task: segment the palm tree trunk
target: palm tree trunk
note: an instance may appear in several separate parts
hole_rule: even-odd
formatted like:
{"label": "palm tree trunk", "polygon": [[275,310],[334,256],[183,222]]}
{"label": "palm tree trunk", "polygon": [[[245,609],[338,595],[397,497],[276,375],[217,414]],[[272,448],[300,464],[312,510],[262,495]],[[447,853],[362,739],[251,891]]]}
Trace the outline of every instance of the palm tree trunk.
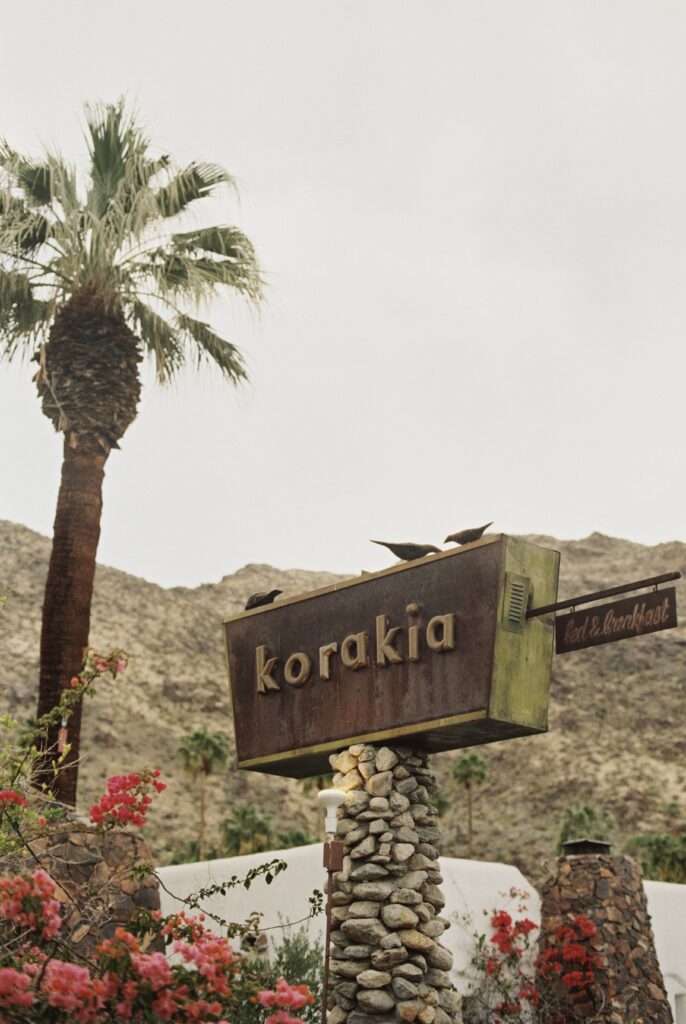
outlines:
{"label": "palm tree trunk", "polygon": [[199,841],[198,847],[199,851],[199,860],[202,861],[205,859],[205,789],[206,775],[201,770],[200,775],[200,818]]}
{"label": "palm tree trunk", "polygon": [[[71,441],[73,434],[65,437],[62,473],[54,525],[53,541],[43,604],[40,652],[40,675],[37,713],[39,717],[53,710],[72,677],[80,673],[89,636],[91,606],[102,506],[102,490],[106,453],[94,442],[82,437],[74,447]],[[37,781],[47,786],[58,800],[75,806],[80,744],[81,701],[74,709],[67,726],[67,740],[71,747],[66,763],[53,778],[53,768],[57,755],[58,722],[50,727],[42,756],[36,764]]]}

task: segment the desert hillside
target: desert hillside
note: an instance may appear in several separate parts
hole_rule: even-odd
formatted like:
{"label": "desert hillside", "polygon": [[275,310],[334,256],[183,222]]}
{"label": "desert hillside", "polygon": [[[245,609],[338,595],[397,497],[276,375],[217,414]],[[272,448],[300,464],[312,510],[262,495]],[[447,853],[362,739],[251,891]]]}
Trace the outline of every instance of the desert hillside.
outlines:
{"label": "desert hillside", "polygon": [[[489,765],[489,778],[476,797],[476,857],[510,861],[533,873],[552,851],[564,807],[583,801],[611,811],[617,821],[616,844],[644,828],[659,827],[667,801],[686,802],[686,735],[683,728],[686,669],[686,628],[677,629],[554,658],[550,733],[480,748]],[[174,849],[193,836],[196,812],[194,792],[172,757],[182,735],[202,725],[232,735],[220,620],[242,608],[247,594],[277,586],[290,596],[341,579],[332,574],[249,565],[216,583],[193,588],[164,588],[103,565],[97,569],[91,644],[103,650],[120,645],[130,654],[130,668],[117,684],[105,684],[85,709],[81,803],[85,808],[102,789],[106,775],[148,764],[162,768],[169,783],[146,830],[159,862],[166,861]],[[0,593],[11,587],[11,595],[0,617],[0,688],[13,711],[22,718],[34,713],[41,602],[50,544],[49,540],[19,525],[0,520]],[[562,551],[560,598],[675,569],[686,573],[686,544],[676,542],[649,547],[595,533],[580,541],[559,541],[542,535],[525,538]],[[233,770],[215,781],[210,808],[210,833],[238,802],[250,801],[278,817],[284,829],[296,822],[316,831],[314,800],[297,782]],[[464,798],[449,783],[451,761],[460,754],[443,754],[433,762],[452,802],[444,818],[444,851],[464,856]],[[677,584],[682,608],[686,590],[682,580]]]}

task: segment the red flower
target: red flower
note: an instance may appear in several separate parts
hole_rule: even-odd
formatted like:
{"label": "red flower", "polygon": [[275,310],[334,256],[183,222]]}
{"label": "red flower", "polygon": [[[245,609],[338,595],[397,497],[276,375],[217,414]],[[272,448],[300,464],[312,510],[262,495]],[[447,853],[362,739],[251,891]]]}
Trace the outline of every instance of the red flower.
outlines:
{"label": "red flower", "polygon": [[13,804],[19,806],[28,807],[29,805],[27,798],[23,795],[14,790],[9,789],[0,791],[0,804]]}
{"label": "red flower", "polygon": [[595,936],[597,933],[597,929],[595,924],[587,918],[582,916],[579,916],[574,919],[574,924],[583,937],[589,938]]}
{"label": "red flower", "polygon": [[584,972],[578,971],[568,972],[562,975],[561,980],[563,985],[568,988],[578,988],[583,987],[586,983],[586,976]]}
{"label": "red flower", "polygon": [[491,942],[498,948],[500,952],[506,955],[511,953],[514,947],[513,938],[511,935],[504,931],[498,931],[491,936]]}
{"label": "red flower", "polygon": [[520,999],[526,1000],[534,1006],[538,1006],[541,1000],[541,994],[537,988],[532,984],[526,984],[521,990],[519,994]]}
{"label": "red flower", "polygon": [[512,918],[506,911],[498,911],[491,917],[491,925],[495,928],[501,931],[506,931],[510,929],[512,925]]}

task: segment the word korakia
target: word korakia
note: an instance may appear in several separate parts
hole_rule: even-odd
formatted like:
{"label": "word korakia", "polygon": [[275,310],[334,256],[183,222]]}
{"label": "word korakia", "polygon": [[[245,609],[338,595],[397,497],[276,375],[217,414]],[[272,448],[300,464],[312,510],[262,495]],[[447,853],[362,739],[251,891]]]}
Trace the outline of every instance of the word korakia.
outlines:
{"label": "word korakia", "polygon": [[[375,617],[375,665],[381,668],[395,664],[421,661],[424,646],[432,652],[439,653],[455,650],[455,613],[447,613],[432,617],[425,627],[423,637],[421,624],[412,624],[407,627],[406,652],[404,656],[404,626],[389,627],[388,617],[382,614]],[[318,672],[320,680],[329,681],[332,677],[334,659],[339,657],[341,666],[356,671],[370,666],[370,639],[366,632],[356,632],[345,637],[340,644],[336,641],[320,645],[318,652]],[[270,657],[266,644],[256,647],[256,685],[258,693],[264,694],[282,689],[274,675],[278,671],[280,659],[274,655]],[[306,652],[298,651],[288,657],[283,664],[283,680],[291,686],[300,687],[312,677],[312,659]],[[411,602],[406,609],[408,616],[419,615],[419,606]]]}

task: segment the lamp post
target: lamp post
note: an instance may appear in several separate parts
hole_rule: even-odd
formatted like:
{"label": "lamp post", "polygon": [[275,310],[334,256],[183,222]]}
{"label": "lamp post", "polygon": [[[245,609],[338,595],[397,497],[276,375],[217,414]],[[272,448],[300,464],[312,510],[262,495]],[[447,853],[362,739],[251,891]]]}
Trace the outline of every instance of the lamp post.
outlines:
{"label": "lamp post", "polygon": [[344,847],[342,841],[334,839],[337,829],[337,808],[344,802],[346,794],[342,790],[334,789],[328,789],[319,792],[317,796],[318,801],[325,811],[325,820],[324,824],[326,837],[324,845],[324,857],[323,862],[328,874],[326,907],[325,912],[326,921],[325,940],[325,949],[321,1019],[322,1024],[326,1024],[329,980],[330,942],[333,880],[333,874],[342,869]]}

